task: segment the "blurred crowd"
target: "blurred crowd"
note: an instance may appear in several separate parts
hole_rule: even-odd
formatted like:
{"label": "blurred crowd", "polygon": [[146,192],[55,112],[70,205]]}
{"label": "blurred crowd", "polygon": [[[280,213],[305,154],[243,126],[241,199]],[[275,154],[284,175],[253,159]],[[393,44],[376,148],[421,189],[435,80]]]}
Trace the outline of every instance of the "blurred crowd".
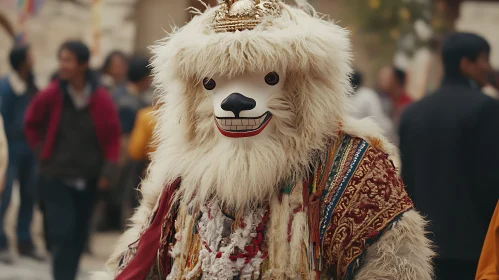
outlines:
{"label": "blurred crowd", "polygon": [[97,71],[89,68],[91,54],[88,47],[80,41],[67,41],[61,45],[57,54],[59,65],[47,87],[39,90],[34,81],[32,51],[28,45],[16,45],[10,53],[9,58],[12,71],[0,81],[0,111],[3,122],[0,140],[1,171],[0,206],[0,262],[13,263],[16,259],[7,239],[4,228],[5,215],[11,201],[14,181],[19,182],[20,202],[16,233],[16,248],[19,255],[45,261],[48,257],[34,245],[30,230],[35,204],[39,207],[43,215],[44,239],[52,258],[54,279],[75,279],[80,258],[83,252],[91,253],[89,236],[96,231],[121,230],[138,200],[137,187],[147,165],[154,123],[151,114],[154,100],[151,88],[152,79],[148,59],[143,57],[130,57],[119,51],[112,51],[105,60],[101,69]]}
{"label": "blurred crowd", "polygon": [[[137,188],[149,161],[154,123],[152,112],[156,101],[151,89],[151,71],[147,57],[130,57],[119,51],[110,52],[99,70],[89,69],[90,51],[81,41],[67,41],[60,46],[57,56],[59,66],[47,88],[40,89],[36,87],[30,46],[16,45],[10,53],[9,59],[12,72],[0,80],[0,194],[0,261],[10,263],[15,261],[4,230],[5,213],[10,204],[14,180],[19,183],[21,201],[16,230],[16,248],[19,254],[43,261],[48,258],[33,245],[30,229],[35,203],[43,213],[45,243],[52,257],[54,279],[75,279],[81,254],[85,251],[91,253],[89,237],[93,231],[122,230],[138,200]],[[440,50],[444,72],[442,82],[436,91],[427,93],[422,100],[412,100],[406,81],[412,77],[402,69],[389,64],[379,70],[376,88],[365,86],[363,74],[357,71],[350,77],[354,90],[351,96],[352,116],[359,119],[372,118],[401,152],[401,175],[416,206],[431,222],[429,231],[438,253],[435,263],[437,279],[475,279],[499,279],[497,271],[499,250],[499,213],[493,214],[499,195],[499,150],[494,148],[499,141],[499,105],[498,101],[499,75],[493,73],[489,60],[491,49],[487,41],[472,33],[454,33],[446,39]]]}
{"label": "blurred crowd", "polygon": [[495,148],[499,140],[499,104],[498,99],[499,80],[490,63],[491,47],[485,39],[473,33],[456,33],[448,36],[441,47],[440,54],[443,71],[443,79],[436,90],[428,93],[420,100],[412,100],[405,84],[411,76],[395,66],[387,66],[380,69],[377,90],[363,86],[361,73],[356,72],[351,79],[355,91],[351,97],[353,106],[352,115],[357,118],[371,117],[385,132],[385,136],[398,146],[400,153],[401,175],[407,190],[417,210],[422,212],[430,222],[429,235],[434,243],[438,256],[435,260],[436,279],[475,279],[480,280],[499,279],[499,172],[499,150]]}

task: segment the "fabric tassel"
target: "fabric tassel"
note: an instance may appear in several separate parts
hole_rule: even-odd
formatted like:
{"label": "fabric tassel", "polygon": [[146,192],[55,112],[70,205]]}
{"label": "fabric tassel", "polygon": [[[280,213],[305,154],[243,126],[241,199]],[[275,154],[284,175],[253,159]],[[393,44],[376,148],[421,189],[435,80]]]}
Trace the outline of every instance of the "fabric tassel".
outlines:
{"label": "fabric tassel", "polygon": [[315,270],[319,270],[319,266],[317,261],[319,257],[320,247],[320,197],[316,196],[314,193],[311,197],[308,207],[308,220],[310,235],[310,244],[313,248],[313,255],[310,257],[313,258],[312,268]]}
{"label": "fabric tassel", "polygon": [[289,195],[283,195],[280,202],[278,197],[274,197],[271,202],[270,226],[268,232],[269,256],[269,265],[270,269],[265,274],[265,279],[276,279],[274,280],[286,279],[286,272],[289,253],[288,232],[288,223],[282,221],[289,221],[291,214],[289,203]]}
{"label": "fabric tassel", "polygon": [[308,245],[308,231],[307,214],[304,212],[300,212],[295,215],[292,224],[292,233],[290,245],[290,258],[289,267],[288,271],[293,272],[295,275],[287,275],[292,279],[296,279],[307,280],[309,273],[309,266],[307,257]]}

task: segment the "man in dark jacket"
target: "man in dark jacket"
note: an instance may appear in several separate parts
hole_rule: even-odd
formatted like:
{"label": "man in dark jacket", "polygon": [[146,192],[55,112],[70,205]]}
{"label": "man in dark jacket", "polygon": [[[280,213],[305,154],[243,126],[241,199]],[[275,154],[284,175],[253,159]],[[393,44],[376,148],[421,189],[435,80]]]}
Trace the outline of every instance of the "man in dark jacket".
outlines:
{"label": "man in dark jacket", "polygon": [[439,257],[436,261],[437,279],[474,279],[481,249],[493,211],[499,197],[499,150],[496,146],[499,142],[499,103],[482,93],[480,88],[487,84],[487,78],[491,70],[489,62],[490,47],[487,41],[481,37],[471,33],[454,33],[447,38],[443,47],[443,60],[445,75],[441,87],[434,93],[407,108],[402,118],[399,130],[402,162],[402,175],[408,191],[418,209],[426,215],[431,222],[430,230],[436,244]]}
{"label": "man in dark jacket", "polygon": [[41,200],[44,206],[44,216],[46,220],[49,248],[53,258],[53,273],[56,280],[68,280],[75,279],[79,260],[88,236],[90,219],[94,204],[97,189],[104,190],[111,186],[119,153],[120,130],[118,116],[110,96],[91,75],[88,68],[89,50],[82,42],[70,41],[63,44],[58,52],[59,66],[59,77],[35,97],[28,109],[25,121],[25,130],[29,144],[37,152],[39,159]]}
{"label": "man in dark jacket", "polygon": [[13,182],[18,180],[20,188],[20,205],[16,229],[18,250],[21,255],[42,259],[42,255],[35,250],[31,237],[30,228],[33,214],[35,183],[35,158],[27,143],[23,127],[24,116],[29,103],[37,91],[32,72],[32,60],[30,51],[28,46],[17,46],[12,49],[9,56],[12,72],[0,81],[0,112],[4,120],[6,134],[8,145],[9,161],[4,192],[1,196],[0,205],[0,261],[12,262],[13,258],[8,249],[8,244],[4,229],[4,218],[11,201]]}

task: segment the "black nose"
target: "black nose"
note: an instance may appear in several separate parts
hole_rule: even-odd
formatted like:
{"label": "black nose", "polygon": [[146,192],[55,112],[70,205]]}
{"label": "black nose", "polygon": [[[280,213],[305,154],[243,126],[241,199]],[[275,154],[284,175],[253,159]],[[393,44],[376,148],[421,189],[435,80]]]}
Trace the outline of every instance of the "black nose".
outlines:
{"label": "black nose", "polygon": [[253,99],[247,97],[239,93],[232,93],[224,100],[223,100],[221,104],[221,108],[226,111],[231,111],[234,113],[235,117],[239,117],[239,115],[241,111],[250,110],[254,109],[256,106],[256,101]]}

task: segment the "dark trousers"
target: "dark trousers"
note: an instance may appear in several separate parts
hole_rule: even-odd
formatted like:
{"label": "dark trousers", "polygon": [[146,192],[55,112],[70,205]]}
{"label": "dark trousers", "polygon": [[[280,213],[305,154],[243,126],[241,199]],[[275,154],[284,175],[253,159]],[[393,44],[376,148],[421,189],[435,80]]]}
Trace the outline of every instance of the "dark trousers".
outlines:
{"label": "dark trousers", "polygon": [[25,141],[11,141],[9,144],[9,159],[4,192],[1,194],[0,207],[0,250],[7,248],[7,240],[4,229],[4,222],[6,213],[11,201],[13,184],[15,180],[18,180],[20,188],[20,205],[18,214],[16,235],[17,233],[17,240],[19,245],[28,247],[33,246],[30,231],[30,226],[32,221],[35,196],[36,175],[35,171],[36,165],[36,161],[34,156],[27,145]]}
{"label": "dark trousers", "polygon": [[96,180],[87,180],[85,190],[78,190],[59,179],[40,176],[39,180],[42,199],[45,224],[47,228],[46,232],[50,251],[53,261],[53,275],[55,280],[71,280],[76,278],[79,262],[86,242],[88,237],[91,215],[94,207],[96,188]]}
{"label": "dark trousers", "polygon": [[476,274],[478,263],[471,261],[450,260],[442,259],[436,259],[435,264],[436,280],[474,280]]}

